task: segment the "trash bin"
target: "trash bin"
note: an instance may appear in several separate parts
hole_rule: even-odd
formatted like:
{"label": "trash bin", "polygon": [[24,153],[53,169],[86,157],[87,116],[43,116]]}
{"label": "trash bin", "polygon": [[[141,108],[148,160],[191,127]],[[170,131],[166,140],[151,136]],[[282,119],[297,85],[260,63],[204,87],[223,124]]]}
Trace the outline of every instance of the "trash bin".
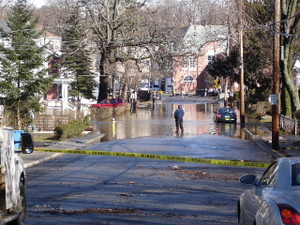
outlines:
{"label": "trash bin", "polygon": [[14,130],[14,144],[15,142],[14,147],[15,150],[20,150],[21,152],[21,147],[22,139],[21,134],[24,133],[24,130]]}

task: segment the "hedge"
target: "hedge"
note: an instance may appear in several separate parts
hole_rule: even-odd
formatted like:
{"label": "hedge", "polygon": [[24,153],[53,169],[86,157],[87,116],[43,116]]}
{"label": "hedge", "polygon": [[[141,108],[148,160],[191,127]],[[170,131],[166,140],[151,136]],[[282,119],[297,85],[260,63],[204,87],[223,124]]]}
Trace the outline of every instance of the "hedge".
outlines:
{"label": "hedge", "polygon": [[83,121],[78,120],[74,120],[68,123],[64,124],[63,124],[55,128],[54,131],[55,137],[60,140],[63,139],[65,139],[77,136],[81,134],[85,129],[86,125]]}

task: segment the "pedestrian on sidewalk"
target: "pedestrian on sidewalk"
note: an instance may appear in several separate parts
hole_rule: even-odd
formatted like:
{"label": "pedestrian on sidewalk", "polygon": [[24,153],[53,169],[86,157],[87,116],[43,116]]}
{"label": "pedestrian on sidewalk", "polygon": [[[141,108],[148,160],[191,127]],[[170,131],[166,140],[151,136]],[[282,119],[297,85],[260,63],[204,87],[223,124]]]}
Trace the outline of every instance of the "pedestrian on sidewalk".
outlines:
{"label": "pedestrian on sidewalk", "polygon": [[183,109],[182,110],[182,105],[178,105],[178,108],[175,110],[174,115],[176,129],[176,133],[180,132],[179,131],[179,127],[180,128],[182,133],[184,132],[183,125],[183,121],[184,113],[185,113]]}
{"label": "pedestrian on sidewalk", "polygon": [[30,127],[33,133],[35,130],[34,120],[35,116],[33,111],[31,110],[29,110],[28,113],[29,120],[28,123],[29,121],[28,130]]}
{"label": "pedestrian on sidewalk", "polygon": [[153,104],[155,104],[156,99],[156,95],[157,94],[153,93],[152,98]]}

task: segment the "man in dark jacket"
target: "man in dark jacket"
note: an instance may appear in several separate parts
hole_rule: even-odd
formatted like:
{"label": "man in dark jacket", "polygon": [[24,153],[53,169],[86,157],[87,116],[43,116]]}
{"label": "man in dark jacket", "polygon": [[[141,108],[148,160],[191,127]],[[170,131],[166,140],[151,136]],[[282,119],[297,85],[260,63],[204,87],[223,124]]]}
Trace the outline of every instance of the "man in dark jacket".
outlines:
{"label": "man in dark jacket", "polygon": [[184,132],[183,125],[184,110],[183,110],[181,105],[178,105],[178,109],[175,110],[174,115],[175,122],[176,128],[176,133],[180,132],[179,131],[179,126],[180,128],[182,133]]}

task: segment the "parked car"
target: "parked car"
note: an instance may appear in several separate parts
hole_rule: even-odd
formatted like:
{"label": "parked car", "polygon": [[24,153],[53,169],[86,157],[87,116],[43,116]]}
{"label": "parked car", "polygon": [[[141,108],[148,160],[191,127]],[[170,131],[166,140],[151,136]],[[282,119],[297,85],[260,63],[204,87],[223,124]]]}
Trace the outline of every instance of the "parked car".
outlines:
{"label": "parked car", "polygon": [[209,95],[207,96],[218,96],[219,94],[219,92],[214,90],[210,90],[210,92],[209,90],[207,94]]}
{"label": "parked car", "polygon": [[283,157],[274,161],[263,174],[261,178],[257,179],[255,175],[245,175],[240,178],[240,183],[247,185],[253,185],[253,188],[245,191],[240,195],[238,203],[238,220],[240,225],[299,225],[300,223],[300,157]]}
{"label": "parked car", "polygon": [[140,90],[143,91],[160,91],[160,86],[158,85],[150,85],[150,88],[147,82],[146,84],[141,84],[140,86]]}
{"label": "parked car", "polygon": [[229,108],[220,108],[215,112],[214,121],[218,123],[219,122],[231,122],[236,123],[237,119],[237,116],[234,110],[235,109]]}
{"label": "parked car", "polygon": [[111,99],[105,99],[100,102],[101,103],[92,104],[91,107],[96,107],[100,108],[101,107],[115,107],[123,105],[126,102],[122,99],[118,98],[115,98]]}

